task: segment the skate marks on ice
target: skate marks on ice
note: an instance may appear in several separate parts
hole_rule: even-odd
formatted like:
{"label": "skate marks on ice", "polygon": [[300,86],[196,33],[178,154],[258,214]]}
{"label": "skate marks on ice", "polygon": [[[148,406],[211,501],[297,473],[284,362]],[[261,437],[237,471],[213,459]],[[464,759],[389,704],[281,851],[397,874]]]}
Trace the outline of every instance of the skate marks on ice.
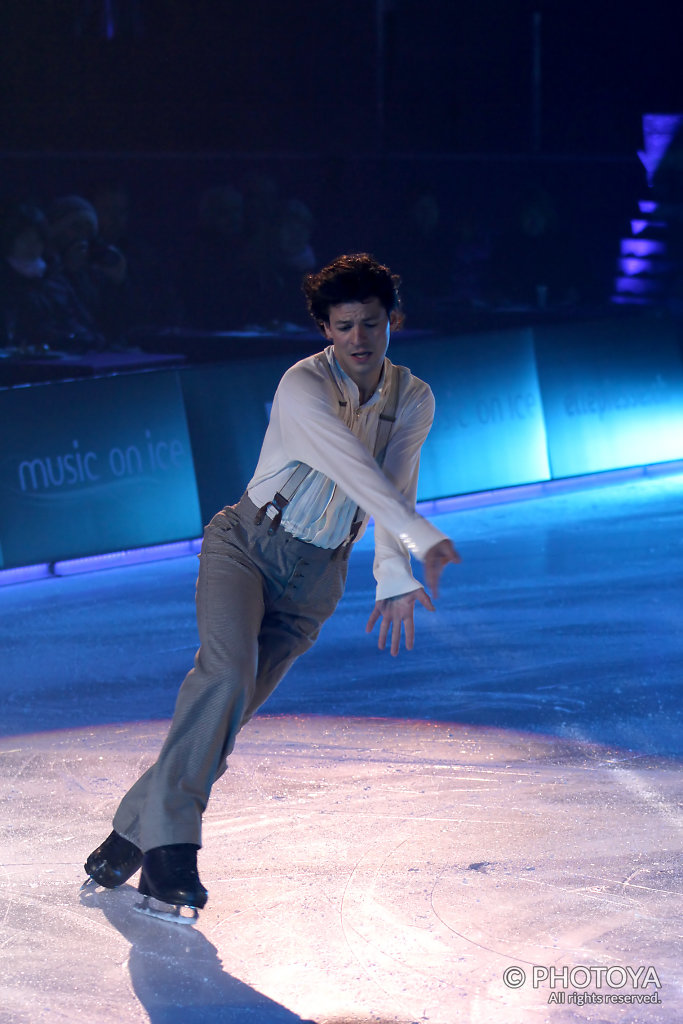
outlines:
{"label": "skate marks on ice", "polygon": [[133,912],[140,897],[130,885],[126,884],[118,890],[90,889],[81,891],[81,902],[91,910],[97,909],[129,946],[126,968],[134,994],[153,1024],[209,1024],[216,1021],[236,1024],[312,1024],[228,973],[224,969],[217,949],[199,929],[176,927]]}
{"label": "skate marks on ice", "polygon": [[[198,930],[167,925],[134,913],[138,894],[127,884],[117,891],[94,889],[80,893],[84,914],[69,912],[63,905],[52,915],[44,906],[55,894],[50,892],[48,899],[32,901],[34,913],[21,914],[31,941],[19,946],[5,923],[4,938],[0,959],[9,953],[14,963],[21,957],[21,968],[5,964],[1,983],[0,1023],[5,1024],[33,1024],[38,1020],[47,1022],[76,1021],[85,1024],[106,1024],[150,1021],[155,1024],[309,1024],[303,1018],[223,970],[216,948]],[[59,900],[69,898],[63,885]]]}
{"label": "skate marks on ice", "polygon": [[[138,874],[117,890],[106,890],[85,879],[82,863],[102,832],[113,798],[134,781],[143,760],[147,765],[168,723],[153,726],[142,726],[130,732],[118,728],[18,737],[0,741],[0,1024],[50,1024],[67,1021],[77,1024],[187,1024],[308,1024],[307,1020],[231,974],[223,967],[216,947],[198,929],[173,926],[135,913]],[[116,781],[106,780],[104,773],[116,760]]]}
{"label": "skate marks on ice", "polygon": [[[564,967],[655,963],[662,976],[664,1005],[648,1007],[647,1022],[669,1022],[683,1007],[677,988],[681,905],[680,828],[670,813],[677,801],[678,767],[667,761],[646,760],[597,746],[511,732],[422,722],[340,719],[262,718],[253,721],[235,754],[231,781],[207,815],[206,844],[232,851],[224,886],[243,895],[230,918],[217,924],[222,948],[239,955],[230,930],[235,920],[248,948],[259,948],[261,969],[269,976],[269,994],[317,1019],[334,1021],[331,1006],[370,1007],[384,1019],[452,1024],[456,1021],[526,1024],[548,1020],[548,989],[506,989],[502,973],[510,965]],[[280,930],[282,920],[297,921],[296,936],[286,936],[292,967],[286,978],[280,976],[268,950],[268,937]],[[327,979],[329,1017],[311,1012],[316,1003],[307,974],[306,953]],[[659,797],[643,801],[635,788],[626,791],[619,776],[628,769]],[[552,1022],[583,1020],[590,1011],[552,1007]],[[623,1020],[623,1008],[605,1006],[601,1015],[604,1021]],[[635,870],[644,882],[634,889]]]}
{"label": "skate marks on ice", "polygon": [[624,1021],[620,1007],[548,1007],[548,987],[505,988],[505,968],[654,965],[662,981],[661,1005],[649,1007],[642,1024],[667,1024],[683,1017],[679,979],[681,902],[680,825],[676,814],[679,768],[670,762],[538,735],[426,722],[261,716],[244,729],[227,774],[217,784],[207,811],[200,869],[211,896],[196,928],[180,928],[135,914],[137,876],[118,890],[79,890],[85,856],[107,832],[115,800],[153,758],[167,726],[162,722],[10,738],[0,744],[0,783],[3,884],[0,894],[0,1022],[34,1024],[39,999],[41,1021],[109,1022],[115,1005],[117,1023],[266,1024],[315,1020],[316,1024],[490,1024],[567,1024]]}

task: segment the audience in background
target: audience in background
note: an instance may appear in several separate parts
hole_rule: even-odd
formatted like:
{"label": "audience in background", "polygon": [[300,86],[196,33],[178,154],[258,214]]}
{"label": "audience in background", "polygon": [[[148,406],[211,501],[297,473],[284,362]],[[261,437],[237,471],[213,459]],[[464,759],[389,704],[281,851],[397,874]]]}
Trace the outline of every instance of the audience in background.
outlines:
{"label": "audience in background", "polygon": [[264,305],[270,321],[276,324],[307,324],[307,313],[301,297],[301,285],[304,275],[318,266],[312,244],[314,221],[312,213],[306,204],[297,199],[289,199],[280,204],[277,218],[272,251],[267,274],[263,279]]}
{"label": "audience in background", "polygon": [[136,327],[160,327],[179,322],[182,314],[182,301],[172,277],[173,259],[143,235],[131,201],[130,189],[119,180],[102,180],[91,188],[89,195],[97,217],[98,233],[95,242],[96,249],[113,248],[124,256],[126,266],[126,299],[128,320]]}
{"label": "audience in background", "polygon": [[280,267],[286,271],[291,271],[298,275],[299,282],[304,274],[314,269],[317,265],[316,257],[312,246],[312,237],[314,222],[311,210],[299,199],[290,199],[282,205],[278,219],[277,232],[278,258]]}
{"label": "audience in background", "polygon": [[453,230],[452,301],[456,308],[464,310],[480,309],[485,305],[486,281],[491,255],[492,243],[491,231],[482,215],[476,208],[471,207],[459,212],[455,219]]}
{"label": "audience in background", "polygon": [[190,327],[212,330],[271,328],[290,321],[306,323],[305,307],[301,297],[301,284],[304,274],[316,266],[316,258],[312,246],[313,216],[306,204],[296,199],[280,201],[274,182],[266,177],[253,176],[244,194],[229,185],[208,188],[199,199],[197,224],[181,260],[179,285],[184,301],[186,323]]}
{"label": "audience in background", "polygon": [[0,231],[1,244],[0,277],[0,322],[2,326],[5,346],[16,347],[25,350],[42,350],[48,347],[64,351],[77,352],[103,348],[106,342],[95,321],[66,277],[51,274],[48,261],[48,245],[49,231],[45,217],[38,207],[26,203],[10,205],[3,213]]}
{"label": "audience in background", "polygon": [[545,309],[550,306],[575,306],[580,298],[582,281],[585,277],[585,268],[571,231],[562,221],[553,198],[544,189],[534,189],[513,210],[511,221],[495,240],[491,255],[486,298],[492,307]]}
{"label": "audience in background", "polygon": [[422,189],[412,200],[404,211],[397,224],[398,233],[393,243],[393,251],[388,261],[390,265],[400,267],[405,305],[411,312],[411,321],[430,325],[433,319],[437,301],[452,297],[454,290],[453,274],[454,270],[454,240],[453,227],[444,223],[439,202],[435,193]]}
{"label": "audience in background", "polygon": [[[147,332],[175,328],[213,332],[286,330],[290,326],[308,326],[301,290],[302,277],[317,266],[314,212],[301,198],[282,198],[278,181],[266,173],[250,173],[239,187],[226,183],[210,186],[200,194],[190,231],[166,229],[166,243],[150,242],[142,234],[139,219],[132,215],[130,189],[118,180],[103,179],[88,191],[90,201],[77,193],[61,196],[46,205],[46,217],[34,204],[8,204],[0,225],[0,331],[4,346],[47,346],[64,351],[126,347]],[[488,310],[562,308],[594,295],[586,285],[587,266],[549,193],[534,188],[505,222],[498,216],[499,230],[490,229],[466,196],[450,196],[450,203],[429,183],[421,185],[396,218],[387,192],[387,210],[377,210],[376,222],[383,225],[375,255],[400,268],[411,326],[439,326],[456,315]]]}
{"label": "audience in background", "polygon": [[183,299],[186,320],[189,326],[209,330],[227,330],[243,327],[252,311],[253,302],[250,298],[249,281],[244,255],[245,245],[245,227],[244,200],[242,194],[229,184],[208,188],[200,197],[197,210],[197,220],[180,260],[178,287]]}
{"label": "audience in background", "polygon": [[99,226],[95,209],[87,200],[77,195],[58,197],[47,208],[50,248],[49,275],[54,284],[73,290],[99,332],[110,346],[122,344],[126,332],[134,323],[133,310],[128,278],[128,267],[125,257],[118,248],[100,241],[98,236]]}
{"label": "audience in background", "polygon": [[253,173],[247,177],[244,187],[244,241],[243,258],[247,266],[256,271],[267,275],[271,266],[276,245],[277,223],[280,204],[279,186],[271,176],[261,173]]}
{"label": "audience in background", "polygon": [[[275,328],[286,321],[297,320],[306,324],[307,316],[301,296],[301,283],[304,275],[315,263],[311,242],[313,219],[312,213],[305,204],[297,200],[282,201],[278,183],[267,174],[256,173],[249,176],[245,183],[244,194],[245,208],[243,261],[252,283],[250,291],[250,305],[246,312],[246,324]],[[295,294],[291,295],[291,287],[295,283]]]}

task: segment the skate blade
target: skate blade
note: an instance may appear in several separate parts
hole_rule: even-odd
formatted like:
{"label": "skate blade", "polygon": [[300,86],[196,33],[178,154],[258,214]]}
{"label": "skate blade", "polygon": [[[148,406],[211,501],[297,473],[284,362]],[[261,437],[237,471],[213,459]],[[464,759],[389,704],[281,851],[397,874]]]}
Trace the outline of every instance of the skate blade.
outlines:
{"label": "skate blade", "polygon": [[140,914],[170,923],[191,926],[197,922],[199,915],[197,908],[176,905],[172,905],[158,901],[151,897],[143,897],[142,902],[133,907]]}

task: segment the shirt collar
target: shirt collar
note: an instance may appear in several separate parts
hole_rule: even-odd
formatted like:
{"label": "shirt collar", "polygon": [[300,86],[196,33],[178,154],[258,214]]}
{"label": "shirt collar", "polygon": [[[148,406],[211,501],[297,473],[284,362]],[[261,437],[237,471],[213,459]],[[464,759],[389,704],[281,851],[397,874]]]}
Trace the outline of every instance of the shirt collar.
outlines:
{"label": "shirt collar", "polygon": [[[358,387],[355,383],[340,367],[334,355],[334,349],[332,344],[325,349],[325,354],[340,385],[350,397],[355,408],[360,407],[360,396]],[[363,406],[365,408],[375,404],[384,398],[384,388],[387,377],[387,358],[385,357],[379,382],[373,394]]]}

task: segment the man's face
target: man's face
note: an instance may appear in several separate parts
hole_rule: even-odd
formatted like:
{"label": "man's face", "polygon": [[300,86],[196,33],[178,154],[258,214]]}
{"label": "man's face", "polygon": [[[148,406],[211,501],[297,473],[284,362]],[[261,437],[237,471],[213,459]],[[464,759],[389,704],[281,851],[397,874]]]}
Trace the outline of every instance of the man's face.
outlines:
{"label": "man's face", "polygon": [[362,302],[354,301],[335,305],[330,308],[329,322],[324,328],[327,339],[333,343],[335,357],[340,367],[357,385],[361,394],[361,401],[366,401],[372,394],[378,384],[390,336],[390,319],[379,298],[372,297]]}

